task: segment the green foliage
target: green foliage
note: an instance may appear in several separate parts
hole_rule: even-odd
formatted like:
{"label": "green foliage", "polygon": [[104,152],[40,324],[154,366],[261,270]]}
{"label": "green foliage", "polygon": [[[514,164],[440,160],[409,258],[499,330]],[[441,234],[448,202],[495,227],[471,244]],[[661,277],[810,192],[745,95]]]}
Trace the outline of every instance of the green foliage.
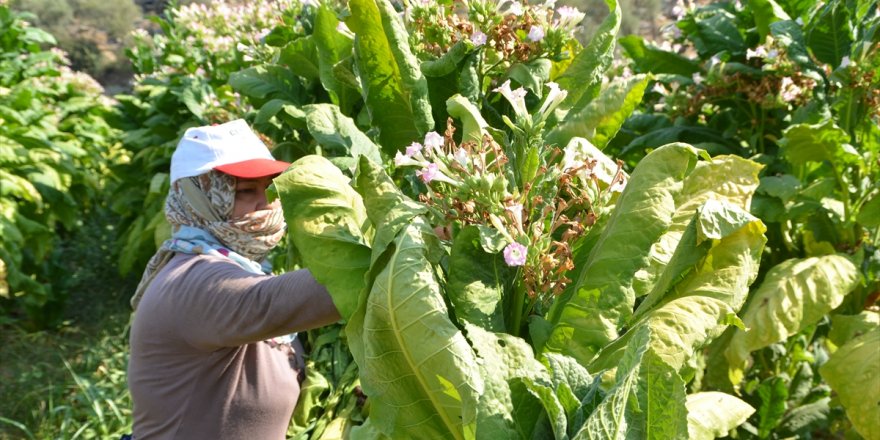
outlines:
{"label": "green foliage", "polygon": [[434,125],[427,96],[427,82],[421,72],[416,59],[411,52],[406,38],[407,33],[389,2],[365,1],[350,1],[351,15],[345,22],[355,33],[354,53],[363,90],[363,95],[373,124],[380,127],[394,127],[393,130],[381,130],[379,134],[380,143],[387,148],[386,153],[391,155],[414,138],[420,138]]}
{"label": "green foliage", "polygon": [[880,437],[880,429],[875,422],[880,415],[880,410],[875,403],[880,397],[880,375],[877,371],[876,365],[880,360],[880,352],[876,349],[880,343],[880,328],[875,327],[866,333],[849,341],[837,350],[829,360],[820,370],[823,376],[838,394],[856,430],[866,438],[870,439]]}
{"label": "green foliage", "polygon": [[342,326],[337,324],[308,332],[306,376],[288,433],[288,438],[296,439],[321,438],[348,438],[353,427],[363,423],[363,412],[369,407],[365,405],[365,397],[359,385],[357,365],[352,358]]}
{"label": "green foliage", "polygon": [[696,440],[708,440],[726,436],[728,432],[734,429],[741,424],[754,412],[754,408],[735,397],[727,394],[714,391],[707,391],[688,395],[686,405],[688,412],[688,430],[689,438]]}
{"label": "green foliage", "polygon": [[[114,123],[127,131],[123,141],[131,162],[113,168],[119,180],[112,207],[124,218],[120,270],[137,271],[168,233],[162,214],[169,157],[185,128],[244,116],[275,145],[275,156],[296,163],[275,182],[290,226],[288,268],[304,265],[326,286],[345,319],[343,325],[309,332],[309,375],[289,433],[296,438],[382,437],[521,438],[712,438],[734,433],[739,438],[818,437],[851,429],[872,438],[876,416],[876,303],[880,265],[878,221],[877,5],[875,1],[750,1],[747,8],[721,1],[689,11],[676,25],[681,34],[665,48],[631,35],[620,40],[637,74],[610,75],[617,32],[628,14],[613,0],[592,39],[582,44],[574,37],[583,14],[536,4],[470,1],[466,10],[441,2],[394,3],[378,0],[351,2],[347,8],[289,2],[237,7],[222,1],[205,8],[176,8],[157,21],[161,34],[136,33],[129,55],[138,75],[134,94],[120,97]],[[3,195],[20,202],[1,226],[0,244],[25,249],[24,260],[1,259],[0,274],[8,286],[33,280],[21,275],[26,259],[48,254],[49,224],[67,228],[71,215],[41,190],[43,184],[75,194],[78,175],[45,171],[47,142],[24,130],[11,151],[29,150],[27,170],[0,168]],[[20,91],[2,94],[0,116],[9,126],[30,127]],[[92,404],[100,436],[116,432],[123,413]],[[46,66],[25,63],[0,75],[15,82]],[[51,38],[21,27],[30,54]],[[116,402],[99,394],[74,375],[90,402]],[[72,158],[83,145],[63,142]],[[630,177],[609,155],[626,159]],[[106,157],[92,159],[104,176]],[[29,429],[15,418],[4,423]],[[850,377],[864,378],[865,391]]]}
{"label": "green foliage", "polygon": [[[853,321],[864,309],[873,310],[877,301],[880,234],[875,217],[880,178],[878,131],[877,71],[880,61],[878,3],[874,0],[813,2],[755,0],[746,7],[723,1],[689,11],[662,48],[628,35],[622,44],[636,72],[654,74],[655,81],[641,110],[627,121],[609,148],[635,163],[649,149],[673,140],[693,142],[715,154],[737,154],[765,164],[750,210],[768,225],[768,242],[760,270],[763,284],[751,293],[741,316],[746,328],[729,331],[708,350],[709,369],[703,385],[731,391],[736,386],[757,410],[738,432],[763,438],[838,429],[842,413],[818,373],[829,351],[826,335],[853,335],[848,329],[836,329]],[[864,433],[864,423],[847,411],[857,430]],[[865,404],[854,399],[840,400],[845,408]],[[861,321],[860,332],[877,327],[873,321]],[[835,386],[844,387],[851,376]]]}
{"label": "green foliage", "polygon": [[58,47],[69,54],[72,67],[78,71],[84,71],[97,78],[103,78],[114,71],[127,71],[124,56],[124,42],[142,16],[141,10],[133,0],[114,1],[113,7],[107,7],[103,0],[14,0],[10,2],[13,9],[33,13],[34,24],[48,31],[58,39]]}
{"label": "green foliage", "polygon": [[42,44],[54,44],[54,39],[42,30],[24,25],[21,17],[6,7],[0,7],[0,46],[0,153],[0,280],[0,306],[5,320],[25,319],[28,326],[42,327],[55,324],[65,301],[64,294],[52,289],[56,279],[62,278],[64,256],[55,254],[60,239],[76,231],[82,224],[82,216],[95,210],[104,201],[101,193],[110,179],[109,168],[126,157],[114,145],[117,134],[105,121],[111,112],[108,101],[101,97],[101,87],[85,74],[73,72],[63,55],[55,49],[42,50]]}
{"label": "green foliage", "polygon": [[112,227],[116,218],[104,207],[83,216],[83,226],[63,238],[56,252],[64,257],[58,264],[64,267],[63,278],[53,278],[52,289],[70,294],[60,325],[50,329],[35,331],[23,326],[5,323],[0,331],[0,376],[5,378],[0,385],[0,394],[14,397],[0,401],[0,439],[117,438],[122,434],[131,431],[131,403],[127,389],[125,369],[128,361],[126,328],[129,321],[128,297],[137,280],[119,278],[114,266],[116,255],[110,246],[115,233]]}
{"label": "green foliage", "polygon": [[[726,354],[731,365],[731,374],[739,374],[750,352],[783,340],[814,324],[843,301],[845,296],[857,285],[857,268],[846,258],[834,254],[802,260],[792,259],[773,267],[768,273],[760,287],[753,293],[750,302],[741,315],[747,330],[734,332]],[[734,378],[734,383],[740,382]]]}
{"label": "green foliage", "polygon": [[[128,321],[128,313],[124,312],[121,301],[115,311],[92,320],[94,327],[65,326],[61,331],[26,332],[20,329],[4,328],[0,355],[4,360],[0,372],[7,378],[0,386],[0,392],[6,396],[16,396],[0,403],[0,438],[20,439],[73,438],[95,439],[116,438],[131,431],[131,403],[126,384],[127,340],[121,336]],[[90,305],[82,309],[107,311],[105,307]],[[91,301],[95,300],[94,292],[90,292]],[[101,301],[109,299],[99,295]]]}
{"label": "green foliage", "polygon": [[[321,186],[303,185],[303,195],[295,177],[309,175],[332,166],[328,160],[307,156],[275,181],[291,225],[311,225],[308,233],[293,227],[294,242],[305,238],[354,243],[363,248],[363,238],[341,240],[335,225],[350,224],[357,229],[348,236],[365,237],[360,231],[373,230],[371,265],[352,267],[350,278],[367,281],[364,290],[330,284],[330,290],[336,304],[358,304],[346,327],[347,341],[361,372],[360,379],[371,406],[366,423],[355,432],[377,431],[392,438],[412,429],[455,438],[550,429],[557,438],[607,438],[622,438],[625,434],[659,438],[684,438],[688,429],[684,381],[680,375],[694,352],[720,334],[746,296],[743,290],[755,274],[763,240],[761,223],[736,206],[707,203],[699,210],[657,285],[666,286],[647,298],[625,337],[603,347],[602,355],[589,369],[595,372],[616,368],[616,385],[604,391],[587,386],[589,375],[581,387],[556,383],[549,370],[539,367],[538,359],[557,359],[579,369],[571,358],[553,353],[537,358],[526,341],[505,333],[489,333],[479,326],[462,322],[446,307],[446,288],[439,280],[453,277],[443,275],[444,250],[418,208],[397,189],[377,165],[362,157],[354,186],[362,198],[351,197],[347,178],[338,172],[322,173]],[[319,279],[338,273],[339,258],[310,246],[297,248],[305,263]],[[304,197],[319,195],[325,200],[345,200],[331,217],[315,210],[291,209]],[[641,217],[624,202],[632,194],[650,193],[653,189],[641,187],[638,167],[615,210],[616,217]],[[514,423],[514,415],[536,398],[547,415],[524,427]],[[693,260],[692,254],[703,255],[692,274],[681,277],[679,259]],[[507,370],[506,380],[493,379],[499,369],[493,365],[513,365],[523,369]],[[671,316],[694,316],[695,325],[679,323],[670,328]],[[668,171],[653,171],[648,160],[648,170],[672,180],[682,180],[684,176]],[[479,266],[492,256],[486,252],[474,254],[471,265]],[[597,309],[596,321],[607,321],[613,308]],[[519,380],[527,390],[525,401],[515,397]],[[583,402],[591,388],[598,406]],[[510,294],[505,292],[494,307],[504,307]],[[685,146],[669,146],[657,152],[683,150]],[[575,338],[566,347],[576,347],[584,342]],[[365,212],[371,225],[360,227]],[[648,411],[629,412],[637,404]],[[474,236],[456,235],[456,239],[473,240]],[[682,280],[676,287],[664,280]]]}
{"label": "green foliage", "polygon": [[[355,35],[335,24],[327,7],[318,7],[315,33],[286,42],[279,58],[298,62],[286,70],[268,64],[233,78],[233,84],[257,106],[257,121],[304,153],[317,150],[332,159],[305,156],[276,182],[301,262],[326,284],[347,318],[346,335],[370,409],[361,425],[360,410],[327,405],[317,424],[350,427],[353,436],[435,435],[456,438],[529,436],[565,438],[685,438],[689,427],[706,435],[720,423],[730,430],[749,416],[744,404],[731,395],[725,399],[741,409],[731,418],[688,417],[686,385],[695,372],[696,354],[733,323],[755,277],[764,240],[762,223],[746,211],[758,184],[759,165],[732,156],[709,160],[705,152],[686,145],[672,145],[656,150],[656,158],[639,165],[621,195],[615,194],[628,178],[599,149],[613,139],[646,91],[648,75],[603,84],[621,14],[615,2],[601,32],[583,49],[559,33],[535,46],[517,14],[475,3],[467,13],[468,33],[450,39],[446,9],[438,5],[415,6],[398,19],[386,2],[361,2],[358,7],[373,14],[354,13],[346,19]],[[438,125],[448,118],[446,136],[417,127],[420,115],[403,124],[369,117],[393,104],[398,111],[421,108],[408,93],[422,93],[421,75],[426,75],[431,114]],[[420,166],[420,181],[393,178],[356,145],[380,145],[385,159],[394,154],[395,167]],[[497,42],[509,36],[523,42],[517,59]],[[523,261],[511,260],[506,251],[512,244],[527,245]],[[360,92],[363,102],[350,107],[342,97],[347,89]],[[633,261],[630,277],[618,277],[622,259]],[[422,39],[400,40],[399,29],[407,27]],[[657,231],[642,243],[632,239],[653,225]],[[386,61],[379,66],[357,52],[367,50]],[[514,32],[507,35],[493,26],[506,19]],[[347,142],[317,127],[339,127]],[[614,380],[603,384],[598,376],[613,371]],[[603,274],[621,289],[595,281]],[[423,60],[420,72],[412,70],[412,58]],[[588,263],[608,260],[606,271]],[[508,80],[490,92],[491,82]],[[557,77],[570,91],[550,82]],[[351,376],[337,388],[350,388]],[[682,163],[663,159],[678,154]],[[419,194],[419,204],[404,194]],[[564,276],[574,268],[575,282]],[[355,170],[352,181],[343,172]],[[657,220],[644,214],[656,210]]]}

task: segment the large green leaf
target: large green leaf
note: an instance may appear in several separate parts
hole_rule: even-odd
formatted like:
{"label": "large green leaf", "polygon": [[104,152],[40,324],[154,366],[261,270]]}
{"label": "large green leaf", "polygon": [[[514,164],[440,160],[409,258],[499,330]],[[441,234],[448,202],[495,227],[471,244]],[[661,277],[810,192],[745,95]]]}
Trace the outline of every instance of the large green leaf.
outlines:
{"label": "large green leaf", "polygon": [[637,331],[622,356],[615,372],[615,384],[588,418],[573,438],[577,440],[599,439],[604,440],[625,440],[630,425],[629,410],[639,410],[638,406],[629,402],[635,395],[639,380],[639,367],[648,349],[650,338],[650,329],[642,328]]}
{"label": "large green leaf", "polygon": [[783,138],[780,142],[783,147],[783,156],[794,165],[801,165],[807,162],[835,161],[843,161],[847,162],[859,160],[860,156],[849,144],[849,135],[835,124],[833,120],[829,120],[821,124],[795,124],[785,130]]}
{"label": "large green leaf", "polygon": [[665,73],[690,77],[695,73],[699,72],[700,68],[697,63],[686,57],[672,52],[668,52],[646,42],[643,38],[636,35],[630,35],[620,38],[619,42],[626,52],[626,53],[634,62],[639,71],[643,72],[660,73]]}
{"label": "large green leaf", "polygon": [[839,1],[828,1],[816,17],[811,20],[808,26],[807,43],[818,60],[834,67],[838,67],[843,57],[849,55],[852,42],[852,23],[849,17],[849,8],[845,2]]}
{"label": "large green leaf", "polygon": [[364,156],[377,163],[382,163],[379,147],[373,143],[367,135],[360,131],[352,119],[342,114],[338,106],[328,104],[313,104],[302,107],[307,116],[306,121],[310,133],[321,146],[337,155],[348,155],[355,159],[360,156]]}
{"label": "large green leaf", "polygon": [[864,437],[871,440],[880,439],[880,404],[880,367],[880,327],[876,327],[869,332],[852,340],[838,349],[820,369],[820,374],[836,392],[856,430]]}
{"label": "large green leaf", "polygon": [[553,387],[548,384],[542,383],[526,378],[518,378],[517,381],[522,383],[530,394],[539,401],[544,410],[553,438],[567,440],[567,428],[568,424],[566,410],[560,398],[561,397]]}
{"label": "large green leaf", "polygon": [[846,295],[855,288],[859,281],[858,269],[845,257],[834,255],[786,260],[770,270],[759,288],[753,294],[749,303],[741,315],[747,329],[735,333],[725,354],[730,365],[732,381],[737,384],[750,352],[783,340],[817,321],[841,303]]}
{"label": "large green leaf", "polygon": [[344,319],[348,319],[355,311],[365,275],[370,265],[371,252],[366,234],[369,224],[361,196],[350,187],[348,178],[328,160],[318,156],[306,156],[293,163],[288,171],[275,179],[275,185],[281,200],[292,241],[299,252],[304,264],[318,281],[327,287],[337,308]]}
{"label": "large green leaf", "polygon": [[594,378],[588,373],[586,369],[575,360],[567,356],[556,353],[548,352],[541,356],[542,363],[546,365],[551,376],[551,382],[556,385],[566,383],[578,399],[583,399],[593,386],[594,382]]}
{"label": "large green leaf", "polygon": [[790,20],[789,16],[775,0],[749,0],[748,3],[751,10],[753,11],[756,27],[761,38],[761,43],[763,43],[766,37],[770,32],[770,27],[772,23],[783,20]]}
{"label": "large green leaf", "polygon": [[[592,378],[586,369],[570,357],[556,353],[545,353],[542,357],[542,363],[546,366],[550,376],[548,380],[540,381],[533,379],[523,381],[531,394],[540,401],[546,415],[547,424],[537,424],[537,429],[547,426],[557,439],[566,439],[576,434],[584,425],[588,417],[599,403],[601,396],[597,397],[601,378]],[[531,438],[541,438],[536,435]]]}
{"label": "large green leaf", "polygon": [[[751,199],[759,184],[758,173],[762,167],[758,163],[736,156],[716,156],[709,161],[698,162],[695,168],[685,179],[680,191],[673,196],[676,210],[666,231],[651,247],[648,266],[638,272],[634,286],[637,296],[645,295],[652,291],[657,277],[665,271],[665,266],[669,264],[686,228],[697,210],[709,200],[723,201],[749,211]],[[725,220],[737,222],[734,218],[719,216],[720,226]],[[712,218],[706,217],[701,226],[711,226]],[[692,259],[699,259],[702,255],[692,254]],[[679,277],[680,273],[676,272],[670,276]]]}
{"label": "large green leaf", "polygon": [[317,53],[315,41],[312,36],[304,36],[290,42],[281,49],[278,55],[278,61],[287,67],[295,74],[301,76],[309,81],[316,80],[319,76],[319,67],[317,64]]}
{"label": "large green leaf", "polygon": [[245,95],[260,99],[282,99],[297,104],[305,103],[305,92],[298,77],[286,67],[275,65],[261,65],[230,74],[229,83],[233,88]]}
{"label": "large green leaf", "polygon": [[839,346],[843,345],[854,338],[860,336],[876,327],[880,326],[880,312],[866,310],[857,315],[841,315],[835,314],[831,316],[831,330],[828,335],[828,339],[833,343]]}
{"label": "large green leaf", "polygon": [[[760,221],[734,205],[713,202],[707,204],[694,217],[693,226],[679,243],[679,247],[654,291],[643,302],[635,312],[636,319],[629,326],[630,330],[621,337],[605,347],[589,368],[593,370],[613,367],[621,355],[633,332],[642,326],[651,328],[651,350],[677,371],[681,370],[695,353],[718,336],[729,324],[740,324],[735,315],[748,293],[748,287],[757,275],[760,258],[766,240],[763,235],[765,227]],[[692,263],[693,268],[685,271],[675,261],[680,254],[687,258],[692,253],[702,254],[701,259]],[[705,224],[726,223],[722,228],[706,228]],[[714,231],[709,237],[704,234],[710,231]]]}
{"label": "large green leaf", "polygon": [[669,365],[653,352],[649,350],[644,356],[639,367],[639,381],[636,396],[640,411],[634,411],[631,417],[632,422],[626,438],[633,439],[661,440],[672,439],[685,439],[688,435],[688,412],[685,405],[686,395],[685,383],[676,370]]}
{"label": "large green leaf", "polygon": [[568,90],[568,94],[562,106],[568,108],[583,107],[598,95],[605,72],[613,61],[615,40],[621,21],[622,14],[619,3],[615,0],[604,0],[610,12],[600,25],[594,36],[584,49],[578,53],[568,67],[556,80],[562,89]]}
{"label": "large green leaf", "polygon": [[744,39],[736,23],[736,17],[719,4],[703,8],[705,14],[686,20],[684,26],[689,30],[693,27],[694,34],[690,36],[702,59],[707,59],[713,55],[724,52],[733,53],[744,53],[747,47]]}
{"label": "large green leaf", "polygon": [[[402,229],[411,223],[414,218],[425,213],[426,208],[405,196],[380,165],[362,156],[355,174],[353,185],[357,192],[362,196],[368,219],[375,229],[370,260],[370,270],[366,273],[357,303],[357,308],[346,328],[346,333],[350,341],[360,341],[363,330],[363,320],[365,316],[366,304],[376,278],[381,271],[394,251],[394,242]],[[356,342],[350,344],[349,348],[358,365],[363,365],[365,357],[364,344]]]}
{"label": "large green leaf", "polygon": [[512,416],[516,429],[517,435],[511,438],[535,439],[550,438],[555,438],[550,422],[550,417],[547,412],[545,403],[540,398],[535,396],[533,390],[529,388],[528,380],[521,378],[513,378],[509,383],[511,398],[514,410]]}
{"label": "large green leaf", "polygon": [[348,3],[352,14],[346,19],[346,24],[356,33],[355,48],[357,71],[361,78],[364,97],[369,110],[373,125],[379,129],[379,137],[384,151],[391,156],[402,147],[422,138],[424,134],[433,128],[434,123],[428,96],[427,83],[419,68],[418,61],[411,51],[408,41],[408,35],[400,18],[388,0],[353,0]]}
{"label": "large green leaf", "polygon": [[370,399],[370,419],[377,430],[392,438],[466,438],[466,432],[472,432],[477,413],[476,402],[484,387],[476,356],[464,336],[450,320],[440,287],[435,278],[434,267],[428,259],[431,245],[426,240],[436,240],[429,226],[418,216],[400,232],[394,242],[387,260],[378,261],[383,267],[376,277],[366,303],[350,321],[347,329],[351,345],[358,344],[363,347],[363,356],[358,359],[363,389]]}
{"label": "large green leaf", "polygon": [[527,63],[522,63],[516,64],[509,69],[508,76],[516,81],[527,89],[533,92],[540,99],[543,95],[543,88],[545,83],[549,78],[552,65],[551,60],[544,58],[539,58]]}
{"label": "large green leaf", "polygon": [[371,260],[374,264],[380,258],[387,248],[396,238],[400,230],[414,218],[427,212],[426,207],[405,196],[380,165],[363,156],[360,160],[354,181],[354,187],[363,198],[367,216],[376,229],[376,233],[372,243],[373,253]]}
{"label": "large green leaf", "polygon": [[868,201],[861,206],[856,219],[862,226],[869,228],[880,226],[880,193],[877,193]]}
{"label": "large green leaf", "polygon": [[446,294],[453,306],[456,318],[478,325],[486,330],[498,332],[505,331],[503,299],[504,288],[511,273],[500,253],[488,253],[481,245],[481,230],[476,226],[468,226],[457,233],[449,257]]}
{"label": "large green leaf", "polygon": [[[707,268],[700,265],[704,258],[742,257],[751,256],[754,260],[748,259],[742,263],[747,275],[757,271],[757,262],[764,240],[759,237],[764,228],[755,226],[760,222],[747,211],[735,204],[709,199],[692,215],[687,227],[674,241],[675,248],[672,252],[672,256],[660,266],[656,281],[651,290],[633,314],[632,320],[636,321],[649,312],[656,306],[672,297],[682,294],[684,286],[695,286],[699,284],[687,284],[698,281],[708,285],[714,282],[719,283],[709,296],[727,302],[731,307],[738,310],[742,306],[748,291],[735,284],[724,284],[726,280],[721,278],[713,279],[717,274],[713,272],[699,272]],[[729,261],[720,260],[711,262],[716,269],[723,268]],[[729,249],[715,249],[723,239],[728,239]],[[743,230],[753,233],[745,236],[736,235]],[[737,251],[748,253],[742,256]],[[749,255],[757,251],[758,255]],[[742,238],[746,240],[733,241]]]}
{"label": "large green leaf", "polygon": [[829,417],[831,414],[830,397],[825,397],[816,401],[802,404],[793,408],[785,414],[773,431],[786,438],[794,437],[804,437],[816,431],[830,422]]}
{"label": "large green leaf", "polygon": [[445,53],[438,59],[422,62],[420,67],[425,76],[432,77],[443,77],[454,72],[460,63],[475,47],[473,43],[468,39],[462,39],[455,44]]}
{"label": "large green leaf", "polygon": [[462,124],[462,142],[466,141],[481,142],[484,134],[487,133],[488,124],[480,113],[478,107],[462,95],[457,94],[446,100],[447,111],[449,115],[460,120]]}
{"label": "large green leaf", "polygon": [[520,430],[531,433],[534,429],[534,422],[526,424],[515,418],[516,408],[509,382],[516,378],[523,378],[544,383],[549,383],[548,374],[544,366],[535,359],[532,349],[524,340],[508,334],[490,332],[479,326],[466,324],[467,337],[480,360],[480,373],[485,381],[484,391],[479,398],[476,432],[476,437],[480,439],[515,438]]}
{"label": "large green leaf", "polygon": [[331,100],[339,106],[344,114],[350,115],[353,106],[361,98],[358,90],[337,79],[333,71],[335,65],[344,59],[352,55],[353,41],[350,37],[338,31],[337,27],[340,23],[330,6],[326,4],[322,4],[315,15],[313,38],[316,46],[319,65],[319,75],[321,83],[331,96]]}
{"label": "large green leaf", "polygon": [[646,75],[636,75],[629,79],[614,81],[593,100],[582,108],[574,107],[567,117],[545,135],[545,143],[562,146],[567,144],[572,137],[582,137],[591,141],[598,149],[603,149],[616,134],[625,121],[632,113],[641,101],[649,80]]}
{"label": "large green leaf", "polygon": [[647,265],[650,248],[666,230],[675,211],[674,196],[681,188],[684,177],[692,171],[696,164],[699,151],[685,144],[672,144],[657,149],[644,158],[634,170],[604,230],[591,251],[584,267],[569,296],[558,298],[547,317],[554,327],[544,350],[564,353],[586,365],[601,348],[618,336],[618,331],[631,315],[635,299],[633,284],[637,272]]}
{"label": "large green leaf", "polygon": [[748,404],[736,397],[722,392],[709,391],[695,393],[687,396],[688,424],[688,431],[690,440],[710,440],[715,438],[727,436],[729,432],[744,422],[755,410]]}

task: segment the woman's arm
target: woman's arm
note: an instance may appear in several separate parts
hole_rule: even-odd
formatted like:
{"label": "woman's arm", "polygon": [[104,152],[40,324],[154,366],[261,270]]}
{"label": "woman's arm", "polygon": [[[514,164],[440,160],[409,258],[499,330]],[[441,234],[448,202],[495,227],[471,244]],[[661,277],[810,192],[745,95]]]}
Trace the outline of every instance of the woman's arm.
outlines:
{"label": "woman's arm", "polygon": [[302,331],[330,324],[341,318],[325,288],[314,279],[308,270],[299,270],[276,276],[258,275],[246,271],[230,261],[215,257],[197,256],[187,270],[175,275],[170,275],[166,288],[177,291],[165,297],[174,299],[175,309],[170,312],[178,315],[178,330],[191,345],[208,349],[242,345],[298,331]]}

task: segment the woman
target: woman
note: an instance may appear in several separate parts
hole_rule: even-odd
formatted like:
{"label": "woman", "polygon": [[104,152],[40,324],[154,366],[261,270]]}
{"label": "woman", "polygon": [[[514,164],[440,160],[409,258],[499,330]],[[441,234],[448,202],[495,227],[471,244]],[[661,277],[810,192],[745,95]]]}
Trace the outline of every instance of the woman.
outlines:
{"label": "woman", "polygon": [[220,125],[187,129],[171,159],[171,187],[164,210],[174,232],[150,261],[131,303],[135,310],[130,337],[131,353],[127,376],[134,407],[134,439],[283,439],[299,394],[298,374],[302,369],[301,346],[291,333],[329,324],[341,319],[327,292],[305,269],[272,277],[263,259],[284,235],[285,225],[278,200],[268,203],[264,192],[273,179],[290,164],[276,160],[242,119]]}

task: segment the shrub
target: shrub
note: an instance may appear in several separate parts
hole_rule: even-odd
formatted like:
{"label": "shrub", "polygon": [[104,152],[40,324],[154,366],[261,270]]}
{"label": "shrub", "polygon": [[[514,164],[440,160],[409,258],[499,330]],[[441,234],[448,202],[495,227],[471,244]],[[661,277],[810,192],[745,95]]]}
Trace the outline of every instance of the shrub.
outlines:
{"label": "shrub", "polygon": [[17,10],[30,12],[35,15],[34,24],[53,34],[58,42],[58,46],[69,54],[72,68],[78,71],[84,71],[97,78],[102,79],[114,72],[128,70],[128,64],[124,57],[124,46],[125,39],[142,17],[140,9],[132,0],[115,1],[112,7],[107,7],[107,3],[101,0],[16,0],[11,3],[13,8]]}
{"label": "shrub", "polygon": [[41,46],[55,44],[50,34],[28,25],[22,16],[0,5],[1,36],[0,75],[0,148],[0,241],[0,293],[4,319],[24,318],[33,326],[49,326],[58,316],[65,298],[52,288],[52,281],[62,277],[59,262],[54,260],[53,252],[60,238],[80,228],[82,216],[91,211],[103,200],[101,193],[110,179],[109,168],[126,157],[114,146],[117,134],[104,120],[111,112],[110,101],[102,96],[102,88],[88,75],[72,71],[63,53],[56,49],[42,50]]}

